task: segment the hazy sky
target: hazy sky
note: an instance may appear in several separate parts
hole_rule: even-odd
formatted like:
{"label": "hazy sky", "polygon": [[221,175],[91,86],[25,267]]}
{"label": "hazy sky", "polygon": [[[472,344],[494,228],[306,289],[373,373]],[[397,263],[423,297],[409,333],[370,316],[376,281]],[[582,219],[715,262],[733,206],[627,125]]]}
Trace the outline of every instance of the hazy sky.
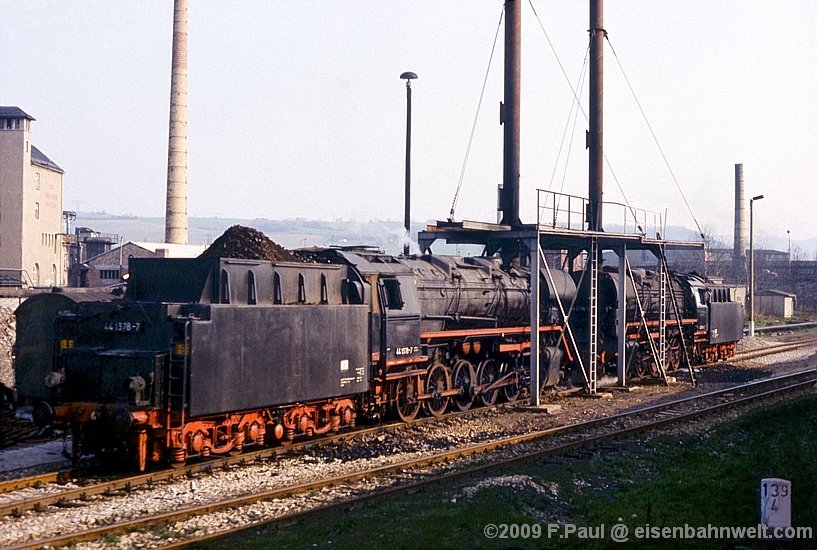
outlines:
{"label": "hazy sky", "polygon": [[[410,69],[420,76],[413,86],[413,219],[445,219],[454,194],[502,6],[500,0],[246,1],[189,0],[189,212],[196,216],[345,219],[402,219],[406,87],[398,75]],[[744,163],[747,195],[766,194],[755,210],[756,239],[782,238],[790,228],[794,240],[816,237],[817,184],[817,6],[808,0],[618,0],[604,6],[608,34],[699,223],[727,236],[732,233],[734,163]],[[66,170],[64,209],[163,216],[164,210],[173,1],[110,1],[5,0],[0,7],[3,70],[0,105],[18,105],[36,119],[33,142]],[[564,150],[552,184],[551,177],[568,118],[573,97],[527,1],[523,6],[523,55],[521,196],[523,222],[533,222],[537,188],[552,188],[587,196],[586,121],[579,117],[566,170]],[[693,222],[628,89],[609,46],[605,49],[605,152],[631,205],[668,213],[668,223],[693,227]],[[502,96],[502,44],[500,36],[456,215],[458,219],[496,220],[496,186],[501,180],[501,131],[497,109]],[[534,0],[535,7],[571,80],[579,78],[587,44],[588,8],[585,0]],[[608,170],[605,176],[605,200],[623,200]]]}

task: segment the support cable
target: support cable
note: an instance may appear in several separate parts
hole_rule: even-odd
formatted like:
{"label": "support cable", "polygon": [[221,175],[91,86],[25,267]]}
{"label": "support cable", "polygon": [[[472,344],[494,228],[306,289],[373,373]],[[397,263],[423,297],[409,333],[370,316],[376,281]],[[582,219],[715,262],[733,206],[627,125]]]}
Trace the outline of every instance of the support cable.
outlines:
{"label": "support cable", "polygon": [[501,27],[504,14],[504,5],[500,15],[490,55],[488,64],[479,98],[476,112],[474,118],[457,186],[450,210],[448,220],[453,221],[455,216],[455,212],[466,170],[479,116],[490,71]]}
{"label": "support cable", "polygon": [[[642,327],[645,331],[648,344],[653,358],[666,385],[669,384],[664,366],[660,358],[648,326],[645,312],[643,308],[639,292],[636,290],[635,296],[641,320]],[[634,276],[628,259],[625,255],[625,263],[626,269],[634,289],[639,289],[635,282]]]}
{"label": "support cable", "polygon": [[[549,189],[553,187],[553,183],[561,156],[568,129],[571,125],[571,118],[573,119],[571,132],[565,159],[563,171],[560,186],[560,195],[563,193],[566,180],[570,157],[571,146],[574,141],[580,107],[578,105],[582,95],[575,97],[571,104],[564,131],[561,139],[560,146],[554,166],[549,185]],[[587,73],[586,69],[589,56],[589,46],[586,50],[576,89],[583,91],[584,78]],[[554,208],[558,211],[560,202],[555,204]],[[561,201],[561,195],[558,200]],[[574,112],[574,105],[576,108]]]}
{"label": "support cable", "polygon": [[[697,381],[693,367],[691,363],[684,335],[683,328],[682,318],[675,300],[674,290],[670,292],[672,297],[671,304],[675,319],[678,326],[680,343],[685,364],[689,373],[693,387],[697,387]],[[663,264],[663,271],[669,283],[670,288],[672,288],[670,274],[666,258],[663,252],[660,259]]]}
{"label": "support cable", "polygon": [[692,210],[663,149],[641,104],[612,44],[607,36],[607,41],[622,74],[644,120],[656,145],[678,191],[695,223],[701,238],[705,240],[704,233],[697,219]]}
{"label": "support cable", "polygon": [[[561,61],[537,12],[533,4],[533,0],[529,0],[529,2],[540,28],[541,29],[563,75],[586,121],[589,122],[589,118],[586,112],[580,103],[578,92],[574,89]],[[635,210],[631,205],[615,172],[605,152],[602,149],[602,156],[624,201],[626,206],[635,221],[638,219]],[[643,228],[638,226],[643,233]]]}
{"label": "support cable", "polygon": [[573,333],[569,323],[569,316],[577,299],[574,299],[566,313],[561,299],[555,290],[557,287],[541,247],[539,247],[539,261],[544,264],[545,269],[551,289],[554,289],[558,306],[564,320],[564,330],[567,332],[574,350],[585,382],[589,389],[590,382],[585,371],[582,359]]}

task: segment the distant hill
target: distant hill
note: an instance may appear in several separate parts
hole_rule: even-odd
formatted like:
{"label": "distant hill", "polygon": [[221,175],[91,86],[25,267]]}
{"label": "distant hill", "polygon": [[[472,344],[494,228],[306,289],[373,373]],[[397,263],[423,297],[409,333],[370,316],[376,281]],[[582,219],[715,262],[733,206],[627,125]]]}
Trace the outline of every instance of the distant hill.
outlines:
{"label": "distant hill", "polygon": [[[208,245],[218,238],[228,227],[238,224],[262,231],[272,240],[288,249],[315,246],[331,246],[370,245],[379,247],[388,253],[397,254],[403,250],[403,228],[401,222],[387,220],[361,222],[349,220],[326,221],[301,219],[270,220],[265,218],[246,219],[209,217],[205,218],[189,217],[189,243]],[[163,242],[164,238],[164,218],[114,215],[106,213],[90,213],[78,212],[75,226],[87,227],[101,233],[122,235],[125,242],[132,241]],[[474,255],[480,252],[479,248],[447,246],[441,243],[433,245],[435,252],[468,255]],[[415,240],[417,232],[425,228],[425,224],[414,223],[411,233]],[[419,250],[415,241],[411,246],[412,253]]]}
{"label": "distant hill", "polygon": [[[397,254],[402,250],[403,242],[402,222],[388,220],[363,222],[350,220],[323,221],[298,218],[294,219],[272,220],[265,218],[248,219],[207,217],[190,217],[189,222],[189,243],[208,245],[222,234],[230,226],[238,224],[254,228],[263,232],[272,240],[288,249],[313,246],[328,246],[371,245],[379,247],[388,253]],[[76,227],[87,227],[102,233],[122,235],[125,241],[161,242],[164,238],[164,217],[141,217],[130,215],[116,215],[103,212],[90,213],[77,212]],[[817,238],[801,241],[792,241],[793,257],[797,259],[814,259],[817,255]],[[700,235],[694,230],[678,226],[668,226],[664,237],[671,240],[700,241]],[[478,255],[481,249],[473,246],[456,246],[435,243],[434,252],[465,255]],[[759,239],[756,234],[755,245],[757,249],[766,248],[784,251],[788,249],[787,237]],[[714,242],[716,247],[730,248],[734,239],[730,236],[716,236]],[[413,239],[426,224],[413,223],[411,234]],[[417,252],[417,244],[412,242],[411,251]],[[618,229],[612,224],[607,230],[614,232]]]}

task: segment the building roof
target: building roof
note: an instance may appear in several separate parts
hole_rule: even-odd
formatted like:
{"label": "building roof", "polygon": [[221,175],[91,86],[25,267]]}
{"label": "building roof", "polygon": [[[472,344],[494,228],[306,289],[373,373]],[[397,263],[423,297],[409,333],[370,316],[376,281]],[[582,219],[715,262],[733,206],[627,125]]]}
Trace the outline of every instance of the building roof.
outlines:
{"label": "building roof", "polygon": [[51,169],[60,173],[64,173],[64,171],[55,163],[51,160],[36,147],[32,145],[31,150],[31,162],[36,165]]}
{"label": "building roof", "polygon": [[163,243],[141,242],[131,241],[132,244],[136,245],[155,253],[159,250],[167,250],[164,257],[171,258],[194,258],[203,253],[206,247],[205,245]]}
{"label": "building roof", "polygon": [[794,294],[778,290],[762,290],[764,291],[759,291],[754,294],[761,296],[776,296],[789,297],[796,298],[796,294]]}
{"label": "building roof", "polygon": [[18,107],[14,106],[0,106],[0,117],[5,118],[25,118],[29,120],[36,120],[35,118],[29,115],[23,111]]}

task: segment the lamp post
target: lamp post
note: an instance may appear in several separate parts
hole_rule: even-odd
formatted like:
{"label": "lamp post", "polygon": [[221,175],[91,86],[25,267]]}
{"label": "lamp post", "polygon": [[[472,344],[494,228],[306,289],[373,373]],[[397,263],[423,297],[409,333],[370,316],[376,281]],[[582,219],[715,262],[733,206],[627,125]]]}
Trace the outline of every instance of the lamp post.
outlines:
{"label": "lamp post", "polygon": [[411,140],[411,80],[418,78],[417,74],[410,72],[405,72],[400,75],[400,78],[406,80],[407,106],[406,141],[405,180],[404,226],[405,230],[403,254],[407,256],[409,252],[410,234],[410,162]]}
{"label": "lamp post", "polygon": [[753,196],[750,200],[750,274],[749,295],[750,309],[749,332],[749,336],[753,337],[755,332],[754,317],[754,294],[755,288],[754,271],[754,259],[753,236],[753,205],[754,201],[763,199],[764,195]]}
{"label": "lamp post", "polygon": [[790,230],[787,230],[788,244],[788,265],[789,275],[791,275],[791,262],[792,256],[791,241]]}

